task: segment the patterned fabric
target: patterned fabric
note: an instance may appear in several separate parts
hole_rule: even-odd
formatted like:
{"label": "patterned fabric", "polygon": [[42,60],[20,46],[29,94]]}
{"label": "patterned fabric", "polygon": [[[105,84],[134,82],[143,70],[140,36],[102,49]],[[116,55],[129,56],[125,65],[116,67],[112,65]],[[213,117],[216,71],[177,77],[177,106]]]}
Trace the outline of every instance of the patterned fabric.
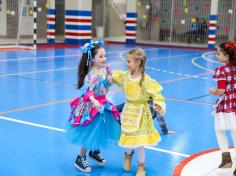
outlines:
{"label": "patterned fabric", "polygon": [[158,122],[161,129],[161,132],[165,134],[169,133],[168,132],[168,129],[164,116],[157,112],[155,110],[153,107],[153,102],[150,98],[148,101],[148,102],[151,112],[153,119],[156,117]]}
{"label": "patterned fabric", "polygon": [[[89,96],[93,95],[99,102],[99,103],[103,105],[102,112],[105,108],[106,109],[112,112],[114,116],[114,118],[119,120],[119,113],[114,105],[110,102],[108,102],[105,96],[108,91],[110,85],[109,84],[107,77],[102,77],[98,75],[93,71],[90,71],[86,76],[84,80],[83,86],[80,89],[78,98],[77,98],[71,102],[71,115],[69,119],[69,121],[72,125],[76,126],[81,125],[87,125],[92,122],[92,121],[99,112],[99,111],[95,106],[94,104],[90,102],[89,97]],[[104,69],[104,72],[107,73],[107,70]]]}
{"label": "patterned fabric", "polygon": [[160,140],[160,136],[154,126],[153,122],[152,117],[148,103],[149,98],[151,97],[153,98],[153,102],[159,104],[165,112],[165,99],[161,94],[162,86],[145,74],[145,76],[142,87],[139,86],[140,79],[132,79],[129,72],[125,71],[113,71],[112,76],[114,83],[121,87],[125,94],[126,98],[126,102],[122,112],[121,119],[122,134],[119,142],[119,146],[132,148],[142,146],[148,145],[152,146],[157,144]]}
{"label": "patterned fabric", "polygon": [[[100,148],[104,148],[118,145],[117,144],[121,133],[120,121],[119,123],[120,118],[119,113],[114,105],[106,99],[106,94],[110,86],[108,80],[106,76],[102,77],[92,71],[91,71],[86,75],[83,86],[80,89],[78,98],[71,102],[71,115],[69,119],[69,123],[67,125],[67,136],[70,142],[78,145],[82,146],[88,150],[99,150]],[[94,95],[95,99],[102,105],[102,108],[98,110],[90,100],[88,96]],[[104,69],[105,73],[107,71]]]}
{"label": "patterned fabric", "polygon": [[[154,108],[153,109],[153,104],[152,99],[150,99],[148,100],[149,108],[150,108],[153,120],[156,118],[157,118],[157,120],[161,129],[161,132],[165,134],[166,134],[168,133],[168,129],[164,116],[163,116],[156,112]],[[121,113],[124,107],[124,104],[126,103],[121,103],[123,104],[120,104],[116,106],[117,110]]]}
{"label": "patterned fabric", "polygon": [[213,78],[216,82],[217,80],[218,86],[222,81],[226,82],[226,85],[225,94],[220,97],[219,98],[216,103],[216,112],[226,112],[224,113],[235,112],[236,114],[236,68],[231,64],[226,64],[228,65],[221,66],[215,69],[213,76]]}

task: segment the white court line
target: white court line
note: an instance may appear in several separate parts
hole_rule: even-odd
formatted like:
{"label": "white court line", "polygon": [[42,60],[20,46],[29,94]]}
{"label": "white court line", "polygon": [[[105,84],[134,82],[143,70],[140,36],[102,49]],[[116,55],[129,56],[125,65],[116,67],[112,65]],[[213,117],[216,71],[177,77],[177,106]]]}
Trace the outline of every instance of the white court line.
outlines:
{"label": "white court line", "polygon": [[[19,73],[5,74],[0,74],[0,77],[14,76],[23,75],[38,73],[44,73],[58,71],[69,70],[73,70],[78,68],[76,67],[69,67],[71,68],[67,68],[55,69],[43,70],[28,72]],[[199,54],[201,53],[196,53],[194,54],[178,55],[174,56],[154,58],[150,59],[151,60],[157,60],[166,59],[178,57],[188,56],[193,55]],[[122,64],[117,62],[115,63],[108,64],[111,65],[115,65]],[[151,49],[150,47],[149,51]],[[160,69],[155,69],[158,70]],[[123,52],[125,52],[124,50]],[[121,51],[120,53],[122,53]]]}
{"label": "white court line", "polygon": [[166,70],[154,69],[156,68],[150,67],[145,67],[148,69],[154,70],[166,73],[179,75],[183,75],[188,77],[191,76],[193,78],[197,78],[206,80],[210,79],[207,77],[203,77],[195,76],[188,74],[186,74],[178,72],[170,72]]}
{"label": "white court line", "polygon": [[[29,74],[42,73],[53,72],[67,70],[74,70],[78,68],[76,67],[73,67],[69,68],[56,69],[48,70],[43,70],[39,71],[27,72],[19,73],[5,74],[1,75],[0,73],[0,77],[14,76],[25,75]],[[145,67],[148,69],[159,71],[161,71],[165,73],[168,73],[180,75],[190,76],[192,75],[186,74],[185,74],[177,72],[178,73],[174,72],[169,72],[165,70],[162,70],[150,67]],[[195,75],[195,78],[208,79],[210,78],[204,77],[196,77]],[[111,64],[109,65],[114,65],[112,64],[116,65],[116,63]]]}
{"label": "white court line", "polygon": [[152,147],[145,146],[145,148],[152,150],[161,152],[166,153],[173,155],[181,156],[185,157],[189,157],[190,155],[179,153],[180,152],[175,152],[163,149]]}
{"label": "white court line", "polygon": [[216,61],[208,58],[207,55],[211,54],[215,54],[216,56],[216,52],[208,52],[203,54],[202,53],[202,58],[207,61],[210,62],[219,64],[223,64],[221,63],[218,62],[220,61]]}
{"label": "white court line", "polygon": [[[35,56],[23,58],[11,59],[0,60],[0,62],[4,62],[19,61],[31,60],[42,59],[54,58],[69,57],[76,57],[81,56],[81,52],[80,54],[72,55],[59,55],[47,56],[37,57]],[[105,53],[120,53],[120,51],[111,51],[109,52],[109,51]]]}
{"label": "white court line", "polygon": [[[186,54],[171,56],[166,56],[151,58],[147,58],[147,61],[159,60],[168,59],[182,57],[188,56],[192,56],[202,54],[202,52],[198,52],[196,53]],[[124,52],[130,51],[128,50],[125,51],[121,51],[119,55],[119,57],[123,60],[125,60],[125,56],[122,55],[126,53]],[[153,50],[158,48],[150,48],[148,49],[143,49],[146,50]]]}
{"label": "white court line", "polygon": [[3,120],[14,122],[23,124],[37,127],[48,129],[61,132],[67,132],[63,129],[57,128],[44,125],[30,122],[20,120],[6,117],[2,116],[0,116],[0,119]]}
{"label": "white court line", "polygon": [[[78,68],[76,67],[70,67],[68,68],[53,69],[46,70],[42,70],[29,72],[18,73],[6,74],[0,74],[0,77],[14,76],[23,75],[38,73],[42,73],[53,72],[57,71],[70,70],[74,70]],[[108,65],[111,65],[109,66],[114,65],[118,65],[118,63],[116,62]]]}
{"label": "white court line", "polygon": [[[82,53],[78,53],[80,54],[72,55],[59,55],[39,57],[35,57],[37,56],[23,58],[11,59],[0,60],[0,62],[4,62],[19,61],[31,60],[42,59],[55,58],[70,57],[76,57],[81,56]],[[108,54],[119,53],[120,58],[123,58],[122,54],[129,51],[128,49],[121,52],[119,51],[107,51],[106,53]],[[145,49],[148,50],[152,50],[157,48],[148,48],[150,49]]]}
{"label": "white court line", "polygon": [[5,74],[4,74],[1,75],[0,73],[0,77],[14,76],[23,75],[31,74],[38,73],[54,72],[56,71],[69,70],[77,69],[77,67],[70,67],[72,68],[67,68],[55,69],[43,70],[37,71],[27,72],[19,73]]}
{"label": "white court line", "polygon": [[201,65],[196,63],[195,60],[199,59],[203,59],[209,62],[213,63],[222,64],[222,63],[217,62],[219,61],[215,61],[213,60],[208,58],[207,55],[210,54],[215,54],[215,52],[207,52],[203,54],[202,53],[201,57],[196,57],[192,58],[192,64],[201,69],[208,71],[214,71],[209,69],[208,69],[205,67],[201,66]]}
{"label": "white court line", "polygon": [[[4,120],[17,123],[33,126],[37,127],[51,130],[65,133],[67,131],[64,129],[62,129],[54,127],[44,125],[30,122],[25,121],[12,118],[1,116],[0,115],[0,120]],[[183,154],[178,152],[175,152],[171,151],[158,148],[152,147],[145,147],[145,148],[156,151],[166,153],[173,155],[175,155],[185,157],[189,157],[190,155]]]}
{"label": "white court line", "polygon": [[[38,56],[26,57],[22,58],[10,59],[0,60],[0,62],[4,62],[19,61],[31,60],[42,59],[54,58],[71,57],[76,57],[81,56],[81,52],[80,54],[72,55],[58,55],[48,56],[36,57]],[[202,52],[198,52],[200,53],[188,54],[183,55],[169,56],[165,56],[157,58],[152,58],[147,60],[153,60],[157,59],[159,60],[167,58],[186,56],[189,56],[198,54],[202,54]],[[126,58],[122,56],[124,54],[130,50],[131,49],[126,49],[128,50],[120,51],[107,51],[106,53],[108,54],[119,53],[119,57],[122,59]],[[159,48],[146,48],[148,49],[143,49],[146,50],[154,50]]]}
{"label": "white court line", "polygon": [[42,59],[54,58],[69,57],[77,57],[81,55],[59,55],[57,56],[53,55],[55,56],[51,56],[39,57],[35,57],[37,56],[33,57],[20,58],[16,59],[10,59],[0,60],[0,62],[4,62],[19,61],[31,60]]}
{"label": "white court line", "polygon": [[[179,55],[169,56],[165,56],[154,58],[149,58],[151,59],[147,58],[147,61],[149,61],[152,60],[150,61],[155,60],[160,60],[167,59],[176,58],[181,57],[179,58],[187,56],[192,56],[202,54],[202,51],[201,53],[199,52],[200,53],[186,54]],[[189,59],[188,57],[187,59]]]}

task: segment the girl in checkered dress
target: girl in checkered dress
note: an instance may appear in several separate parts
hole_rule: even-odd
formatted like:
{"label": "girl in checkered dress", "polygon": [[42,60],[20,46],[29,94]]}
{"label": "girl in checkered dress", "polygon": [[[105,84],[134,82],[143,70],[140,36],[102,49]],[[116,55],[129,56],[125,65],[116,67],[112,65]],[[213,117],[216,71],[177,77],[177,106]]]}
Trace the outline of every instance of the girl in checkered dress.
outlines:
{"label": "girl in checkered dress", "polygon": [[[220,63],[224,64],[216,68],[213,75],[214,80],[217,82],[217,88],[210,88],[210,94],[219,96],[214,107],[215,127],[216,135],[219,146],[222,153],[222,161],[218,168],[232,168],[232,162],[230,154],[228,147],[228,141],[227,137],[225,133],[226,130],[230,130],[234,144],[236,146],[236,43],[232,42],[227,42],[219,45],[217,49],[217,57]],[[236,169],[233,174],[236,176]]]}

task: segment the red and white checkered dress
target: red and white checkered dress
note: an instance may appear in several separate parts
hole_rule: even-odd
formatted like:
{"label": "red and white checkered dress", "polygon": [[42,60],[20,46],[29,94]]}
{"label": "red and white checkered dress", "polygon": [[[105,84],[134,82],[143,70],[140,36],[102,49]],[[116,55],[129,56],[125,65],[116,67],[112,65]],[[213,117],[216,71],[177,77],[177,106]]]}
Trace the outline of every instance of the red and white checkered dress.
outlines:
{"label": "red and white checkered dress", "polygon": [[235,112],[236,114],[236,67],[231,64],[226,64],[228,65],[221,66],[215,69],[213,76],[213,78],[216,82],[217,80],[218,88],[219,89],[225,89],[225,94],[223,95],[217,100],[216,105],[216,113],[220,113],[221,112],[226,113]]}

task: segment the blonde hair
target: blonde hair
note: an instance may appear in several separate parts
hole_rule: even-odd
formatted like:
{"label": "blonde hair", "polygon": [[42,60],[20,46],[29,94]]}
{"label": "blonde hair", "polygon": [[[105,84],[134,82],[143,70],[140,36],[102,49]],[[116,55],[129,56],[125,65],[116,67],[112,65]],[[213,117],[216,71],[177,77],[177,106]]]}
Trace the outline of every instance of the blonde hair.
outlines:
{"label": "blonde hair", "polygon": [[145,71],[146,57],[145,51],[143,49],[139,48],[133,48],[135,49],[131,49],[128,53],[128,55],[134,56],[132,57],[136,60],[139,60],[140,62],[139,68],[142,74],[142,76],[139,84],[141,85],[139,86],[142,86],[142,82],[144,81],[145,74],[144,76]]}

